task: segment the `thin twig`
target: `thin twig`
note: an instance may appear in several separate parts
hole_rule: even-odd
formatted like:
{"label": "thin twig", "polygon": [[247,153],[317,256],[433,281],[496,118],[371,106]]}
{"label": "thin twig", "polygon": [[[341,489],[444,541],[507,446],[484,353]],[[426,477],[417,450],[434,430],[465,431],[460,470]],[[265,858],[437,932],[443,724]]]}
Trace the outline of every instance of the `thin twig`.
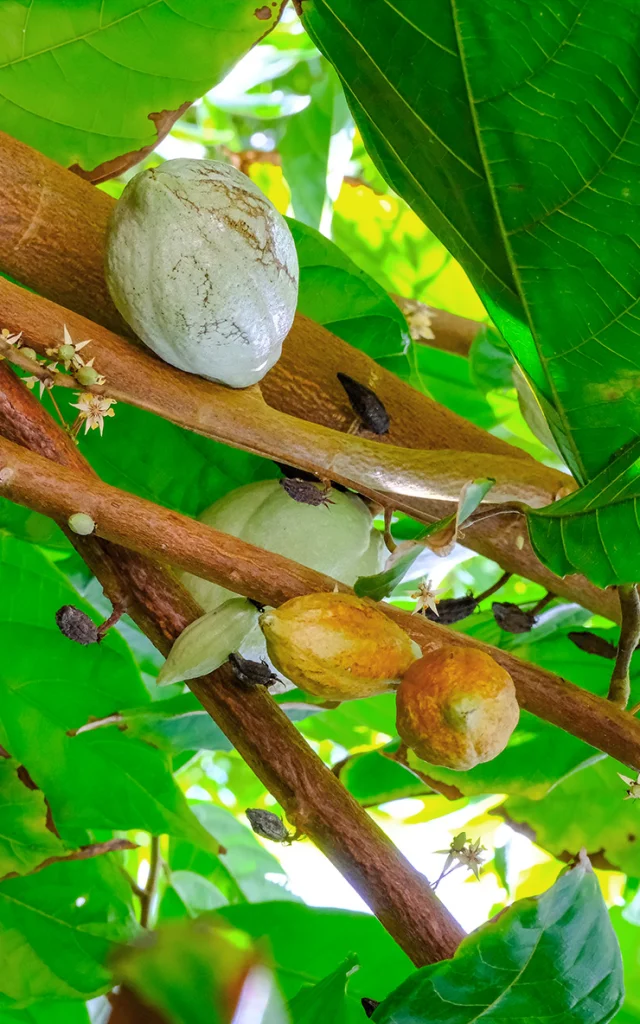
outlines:
{"label": "thin twig", "polygon": [[621,610],[621,628],[617,654],[609,688],[608,699],[623,709],[627,706],[630,694],[630,668],[632,657],[640,639],[640,598],[636,584],[619,585],[617,589]]}
{"label": "thin twig", "polygon": [[397,546],[393,538],[391,531],[391,527],[394,511],[393,507],[387,505],[384,509],[384,541],[388,550],[392,553],[396,550]]}
{"label": "thin twig", "polygon": [[475,598],[478,604],[484,600],[490,597],[499,590],[506,584],[513,574],[509,571],[505,571],[496,582],[478,595]]}
{"label": "thin twig", "polygon": [[555,599],[557,595],[549,590],[534,606],[529,612],[531,616],[535,617],[543,611],[545,607]]}
{"label": "thin twig", "polygon": [[160,840],[158,836],[152,836],[150,848],[150,862],[149,873],[140,901],[140,923],[142,927],[146,928],[150,926],[153,907],[155,901],[159,876],[161,870],[162,862],[160,855]]}

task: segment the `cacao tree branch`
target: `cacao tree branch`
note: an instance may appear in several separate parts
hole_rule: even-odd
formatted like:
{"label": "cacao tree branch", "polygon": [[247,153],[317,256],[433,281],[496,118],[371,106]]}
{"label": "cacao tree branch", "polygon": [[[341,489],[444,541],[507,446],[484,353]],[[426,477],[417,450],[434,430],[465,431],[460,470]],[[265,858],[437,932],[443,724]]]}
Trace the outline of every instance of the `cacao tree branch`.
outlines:
{"label": "cacao tree branch", "polygon": [[[282,806],[289,820],[307,834],[361,895],[385,927],[417,966],[450,957],[465,933],[431,891],[425,877],[415,870],[312,750],[298,731],[261,686],[249,691],[238,688],[229,664],[208,676],[188,683],[191,689],[252,770]],[[202,614],[202,610],[169,570],[153,561],[93,537],[75,538],[78,548],[100,581],[116,579],[127,592],[129,613],[165,656],[181,632]],[[84,505],[95,476],[66,433],[49,418],[41,405],[5,365],[0,365],[0,433],[13,438],[12,449],[56,469],[73,465],[72,475],[81,481]],[[27,449],[39,452],[44,458],[30,454]]]}
{"label": "cacao tree branch", "polygon": [[[77,510],[85,511],[94,519],[98,536],[142,554],[147,554],[265,604],[277,605],[303,593],[351,589],[321,574],[160,506],[52,463],[5,440],[0,440],[0,494],[62,522]],[[477,647],[489,653],[512,675],[521,706],[624,762],[640,769],[640,723],[611,703],[537,667],[517,659],[514,655],[438,625],[419,615],[412,615],[382,603],[379,607],[397,622],[425,651],[446,644]]]}
{"label": "cacao tree branch", "polygon": [[[0,132],[0,208],[3,212],[3,230],[0,234],[0,268],[38,292],[122,334],[128,332],[108,295],[103,272],[103,237],[114,200],[29,147]],[[375,390],[393,414],[388,442],[405,447],[491,452],[529,460],[529,456],[469,424],[400,381],[358,351],[307,319],[298,316],[278,363],[261,383],[262,393],[272,408],[346,432],[354,417],[335,374],[345,370]],[[613,593],[598,590],[580,576],[561,581],[539,563],[528,542],[523,524],[514,518],[497,517],[466,528],[463,542],[508,570],[532,579],[561,596],[617,621],[620,609]],[[22,311],[15,297],[1,296],[0,307],[19,325]],[[197,419],[200,405],[207,404],[209,391],[182,395]],[[430,522],[441,517],[444,509],[436,502],[423,501],[421,517]],[[169,392],[165,406],[174,406],[179,393]]]}
{"label": "cacao tree branch", "polygon": [[290,416],[267,405],[258,387],[234,390],[179,371],[121,337],[0,278],[0,309],[5,322],[12,324],[19,318],[23,337],[40,355],[59,344],[65,321],[74,340],[92,339],[83,352],[83,358],[95,358],[95,368],[108,379],[106,385],[91,390],[133,404],[215,439],[338,481],[420,517],[424,499],[456,499],[465,483],[477,476],[491,476],[497,480],[490,494],[495,501],[521,501],[539,508],[552,502],[571,481],[565,475],[531,460],[494,452],[422,451],[385,445]]}

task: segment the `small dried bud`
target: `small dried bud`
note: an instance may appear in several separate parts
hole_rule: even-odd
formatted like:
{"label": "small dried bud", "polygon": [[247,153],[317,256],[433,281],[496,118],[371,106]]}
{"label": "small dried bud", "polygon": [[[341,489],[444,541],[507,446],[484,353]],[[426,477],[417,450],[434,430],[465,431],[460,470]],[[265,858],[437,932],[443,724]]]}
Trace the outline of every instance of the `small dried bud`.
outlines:
{"label": "small dried bud", "polygon": [[437,615],[428,607],[423,609],[424,616],[431,621],[438,622],[445,625],[453,624],[468,617],[476,610],[478,602],[472,594],[463,597],[440,600],[437,605]]}
{"label": "small dried bud", "polygon": [[236,680],[240,683],[246,686],[252,686],[261,685],[267,687],[279,682],[278,677],[272,673],[267,662],[263,660],[258,662],[249,660],[244,658],[239,654],[234,652],[229,655],[229,661],[232,666]]}
{"label": "small dried bud", "polygon": [[79,512],[71,515],[68,520],[68,526],[73,532],[81,536],[87,536],[91,534],[95,531],[96,525],[93,519],[88,514]]}
{"label": "small dried bud", "polygon": [[361,1001],[364,1011],[368,1018],[371,1018],[376,1009],[380,1005],[380,1001],[375,1000],[367,997],[362,997]]}
{"label": "small dried bud", "polygon": [[568,638],[581,650],[587,653],[595,655],[612,660],[616,658],[617,652],[617,647],[605,639],[590,631],[575,631],[567,634]]}
{"label": "small dried bud", "polygon": [[345,374],[338,372],[337,377],[346,393],[353,410],[367,429],[377,434],[384,434],[388,432],[390,425],[389,416],[383,403],[373,391],[364,385]]}
{"label": "small dried bud", "polygon": [[327,508],[329,504],[336,504],[328,498],[331,489],[329,486],[325,487],[320,486],[310,481],[294,478],[284,478],[280,480],[280,484],[288,495],[297,502],[307,504],[311,506],[318,506],[322,505]]}
{"label": "small dried bud", "polygon": [[84,646],[100,642],[100,635],[97,627],[86,613],[71,605],[64,605],[56,613],[56,623],[61,632],[69,639]]}
{"label": "small dried bud", "polygon": [[492,605],[492,611],[495,619],[500,628],[508,632],[516,634],[529,632],[535,624],[535,617],[530,613],[526,612],[519,606],[515,604],[507,602],[494,602]]}
{"label": "small dried bud", "polygon": [[33,348],[27,346],[19,348],[22,355],[34,361],[37,361],[37,354]]}
{"label": "small dried bud", "polygon": [[257,835],[275,842],[286,843],[291,843],[292,836],[287,829],[280,817],[273,812],[252,808],[246,810],[246,814],[252,829]]}

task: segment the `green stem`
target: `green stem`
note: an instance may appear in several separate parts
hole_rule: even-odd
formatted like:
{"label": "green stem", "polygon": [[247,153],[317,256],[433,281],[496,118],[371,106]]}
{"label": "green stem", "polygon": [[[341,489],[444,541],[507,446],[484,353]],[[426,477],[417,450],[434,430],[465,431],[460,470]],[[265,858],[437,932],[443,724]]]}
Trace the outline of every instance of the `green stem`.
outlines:
{"label": "green stem", "polygon": [[616,660],[610,683],[608,699],[622,708],[627,708],[630,693],[630,677],[629,673],[632,656],[640,639],[640,598],[635,584],[628,584],[617,587],[621,611],[621,629]]}
{"label": "green stem", "polygon": [[157,889],[158,880],[162,863],[160,856],[160,839],[156,836],[152,836],[150,850],[150,866],[148,878],[140,899],[140,924],[145,928],[149,927],[150,920]]}

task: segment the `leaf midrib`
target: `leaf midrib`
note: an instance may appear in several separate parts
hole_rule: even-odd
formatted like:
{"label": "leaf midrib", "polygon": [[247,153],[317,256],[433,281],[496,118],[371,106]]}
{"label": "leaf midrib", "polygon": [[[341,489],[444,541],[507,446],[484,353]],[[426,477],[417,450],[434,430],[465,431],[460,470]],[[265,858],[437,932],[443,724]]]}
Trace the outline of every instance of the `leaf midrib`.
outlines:
{"label": "leaf midrib", "polygon": [[555,411],[563,424],[565,436],[568,440],[575,459],[575,464],[579,467],[584,480],[588,479],[580,451],[577,449],[574,435],[559,397],[555,383],[547,368],[547,361],[541,350],[521,281],[519,269],[513,253],[498,201],[477,115],[476,104],[469,78],[460,28],[457,0],[450,0],[461,65],[467,92],[476,139],[485,172],[485,177],[491,196],[493,207],[520,302],[525,313],[538,358],[544,371],[545,377],[554,398]]}

